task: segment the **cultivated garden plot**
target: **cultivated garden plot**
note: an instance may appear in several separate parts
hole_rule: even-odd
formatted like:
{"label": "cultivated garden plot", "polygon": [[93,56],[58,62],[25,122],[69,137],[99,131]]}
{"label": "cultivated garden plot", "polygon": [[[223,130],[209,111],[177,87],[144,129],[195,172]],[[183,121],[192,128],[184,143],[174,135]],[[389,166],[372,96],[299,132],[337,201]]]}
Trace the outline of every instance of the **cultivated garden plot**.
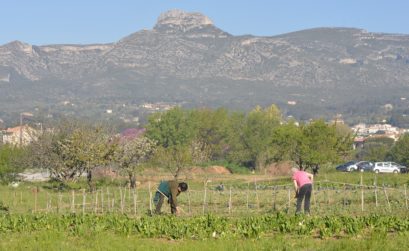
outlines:
{"label": "cultivated garden plot", "polygon": [[[148,181],[134,188],[127,186],[105,186],[91,192],[86,189],[63,190],[55,189],[47,189],[34,183],[22,185],[16,188],[3,186],[0,190],[0,198],[11,214],[32,213],[93,213],[97,214],[114,213],[126,214],[132,216],[140,216],[149,215],[154,207],[152,200],[156,190],[157,183]],[[272,180],[268,181],[255,179],[251,181],[224,180],[218,183],[206,182],[202,183],[195,181],[187,192],[177,198],[181,209],[181,216],[194,216],[208,214],[227,216],[238,216],[280,212],[288,214],[294,214],[295,206],[294,189],[289,180]],[[350,182],[342,182],[338,174],[323,177],[315,182],[311,202],[312,215],[366,215],[371,213],[394,214],[407,214],[409,209],[406,183],[401,182],[407,177],[400,176],[398,184],[395,178],[387,175],[357,174],[349,177]],[[170,211],[166,204],[162,211],[166,214]]]}
{"label": "cultivated garden plot", "polygon": [[[158,181],[147,177],[134,190],[127,186],[115,185],[97,186],[97,190],[91,192],[77,184],[76,189],[59,189],[48,183],[21,183],[18,187],[0,186],[1,205],[0,210],[0,249],[10,250],[17,249],[37,250],[54,249],[56,244],[63,250],[76,250],[86,247],[90,250],[100,250],[113,245],[119,250],[131,249],[135,246],[145,245],[148,249],[173,250],[179,246],[191,251],[192,246],[199,246],[206,250],[214,244],[229,250],[236,249],[242,250],[285,249],[286,245],[279,243],[286,243],[297,249],[309,249],[318,250],[331,245],[339,250],[338,244],[347,249],[358,247],[362,249],[377,249],[381,247],[388,249],[405,247],[409,228],[408,200],[406,188],[408,177],[403,175],[382,175],[351,173],[331,173],[316,177],[311,203],[311,215],[295,215],[294,189],[288,177],[270,180],[257,176],[223,177],[207,177],[204,182],[200,180],[189,180],[190,189],[178,197],[179,206],[183,209],[178,217],[171,215],[167,204],[163,206],[163,215],[153,215],[149,212],[154,208],[152,201]],[[397,241],[385,243],[378,241],[386,238]]]}

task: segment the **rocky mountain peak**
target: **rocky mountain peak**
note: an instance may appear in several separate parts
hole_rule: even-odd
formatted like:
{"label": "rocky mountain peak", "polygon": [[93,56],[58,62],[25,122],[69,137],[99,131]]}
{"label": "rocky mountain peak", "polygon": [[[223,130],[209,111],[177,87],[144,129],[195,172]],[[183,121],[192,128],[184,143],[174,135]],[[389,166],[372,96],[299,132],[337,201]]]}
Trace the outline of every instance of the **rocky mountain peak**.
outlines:
{"label": "rocky mountain peak", "polygon": [[165,12],[160,15],[154,28],[154,29],[159,31],[163,30],[186,31],[196,28],[204,28],[209,26],[213,26],[213,22],[206,16],[200,13],[192,12],[187,12],[180,10],[175,9]]}
{"label": "rocky mountain peak", "polygon": [[[374,115],[378,110],[385,114],[381,104],[393,104],[395,113],[406,114],[409,103],[409,35],[373,33],[351,28],[317,28],[269,37],[248,35],[238,36],[231,35],[218,28],[203,14],[173,10],[162,14],[153,30],[138,31],[115,43],[82,45],[68,44],[35,46],[17,41],[0,46],[0,116],[12,121],[17,111],[32,111],[33,107],[44,107],[44,113],[73,115],[101,119],[108,109],[114,109],[114,114],[102,118],[132,121],[134,115],[143,115],[149,112],[141,108],[144,102],[182,104],[188,107],[229,107],[235,110],[267,105],[274,103],[284,108],[285,113],[303,120],[339,113],[350,114]],[[76,106],[63,105],[67,99]]]}
{"label": "rocky mountain peak", "polygon": [[7,50],[14,51],[22,52],[27,54],[31,54],[33,53],[33,49],[32,45],[16,40],[1,46],[0,45],[0,49],[2,47]]}
{"label": "rocky mountain peak", "polygon": [[20,49],[24,49],[30,47],[31,47],[31,45],[17,40],[16,40],[14,41],[13,41],[3,45],[3,46],[11,48]]}

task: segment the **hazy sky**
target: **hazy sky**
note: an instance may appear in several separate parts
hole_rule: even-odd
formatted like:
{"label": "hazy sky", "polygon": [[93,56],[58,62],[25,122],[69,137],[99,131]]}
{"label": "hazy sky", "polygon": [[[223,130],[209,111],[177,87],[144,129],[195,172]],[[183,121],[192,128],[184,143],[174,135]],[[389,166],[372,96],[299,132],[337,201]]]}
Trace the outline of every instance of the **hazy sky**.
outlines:
{"label": "hazy sky", "polygon": [[123,37],[144,28],[152,29],[160,13],[172,9],[179,9],[200,12],[208,16],[221,29],[234,35],[249,34],[270,36],[315,27],[352,27],[361,28],[374,32],[399,33],[409,34],[409,0],[280,0],[175,0],[0,0],[0,45],[14,40],[18,40],[37,45],[67,43],[105,43],[117,41]]}

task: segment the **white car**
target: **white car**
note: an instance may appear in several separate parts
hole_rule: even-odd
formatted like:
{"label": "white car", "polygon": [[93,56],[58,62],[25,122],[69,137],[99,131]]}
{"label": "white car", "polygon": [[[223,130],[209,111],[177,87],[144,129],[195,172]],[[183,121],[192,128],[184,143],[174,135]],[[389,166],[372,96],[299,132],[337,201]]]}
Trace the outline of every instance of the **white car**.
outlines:
{"label": "white car", "polygon": [[376,173],[400,173],[400,167],[395,164],[396,163],[390,162],[376,162],[374,166],[373,171]]}

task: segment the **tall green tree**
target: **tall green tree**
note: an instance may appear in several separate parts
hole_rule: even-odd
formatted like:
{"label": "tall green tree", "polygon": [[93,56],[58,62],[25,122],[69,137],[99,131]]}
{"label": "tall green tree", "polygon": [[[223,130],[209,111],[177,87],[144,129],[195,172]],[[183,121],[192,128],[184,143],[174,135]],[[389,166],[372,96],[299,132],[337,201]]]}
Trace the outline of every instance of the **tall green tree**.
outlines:
{"label": "tall green tree", "polygon": [[296,162],[300,166],[302,166],[304,162],[303,155],[307,150],[303,148],[307,147],[305,143],[304,136],[302,128],[293,122],[292,122],[281,125],[274,132],[272,139],[272,143],[276,149],[275,156],[275,161],[283,161],[290,160]]}
{"label": "tall green tree", "polygon": [[404,134],[404,135],[400,137],[396,143],[395,143],[390,152],[391,156],[392,159],[397,162],[409,167],[409,134]]}
{"label": "tall green tree", "polygon": [[22,164],[19,160],[24,154],[26,149],[24,148],[14,146],[6,144],[2,145],[0,145],[0,181],[3,182],[8,182],[12,181],[16,179],[19,172],[23,171],[25,167]]}
{"label": "tall green tree", "polygon": [[336,131],[336,125],[327,125],[323,120],[318,120],[310,123],[298,126],[293,123],[286,124],[277,129],[274,135],[273,144],[275,144],[277,149],[277,160],[293,160],[301,169],[306,169],[328,163],[338,162],[344,155],[352,151],[352,135],[348,134],[342,134]]}
{"label": "tall green tree", "polygon": [[274,160],[274,155],[275,149],[273,146],[272,141],[274,132],[280,124],[281,119],[281,115],[278,109],[275,105],[273,105],[264,109],[258,106],[245,116],[238,114],[231,120],[233,130],[230,139],[230,150],[229,157],[232,161],[258,169],[262,169]]}
{"label": "tall green tree", "polygon": [[177,107],[168,111],[160,113],[156,113],[151,116],[147,125],[146,126],[147,131],[146,132],[147,137],[156,141],[160,145],[166,148],[175,146],[188,145],[193,140],[197,133],[197,122],[191,119],[191,111],[185,110],[179,107]]}
{"label": "tall green tree", "polygon": [[192,118],[197,124],[197,133],[195,136],[195,141],[196,147],[202,147],[202,152],[206,152],[210,155],[207,157],[211,160],[219,160],[224,158],[225,151],[227,150],[230,125],[229,123],[230,119],[229,113],[225,109],[221,108],[216,110],[206,109],[197,109],[192,112]]}
{"label": "tall green tree", "polygon": [[158,146],[154,159],[157,163],[166,168],[171,172],[176,180],[179,176],[181,171],[196,162],[199,157],[203,160],[204,151],[207,151],[208,147],[206,143],[198,138],[199,113],[193,111],[187,110],[178,107],[165,112],[155,114],[149,118],[149,122],[147,126],[146,136],[156,142]]}
{"label": "tall green tree", "polygon": [[304,137],[305,150],[304,155],[304,167],[306,168],[314,166],[337,161],[339,156],[336,148],[338,139],[336,134],[336,130],[334,126],[328,125],[322,120],[318,120],[311,123],[307,125],[303,126],[302,130]]}

